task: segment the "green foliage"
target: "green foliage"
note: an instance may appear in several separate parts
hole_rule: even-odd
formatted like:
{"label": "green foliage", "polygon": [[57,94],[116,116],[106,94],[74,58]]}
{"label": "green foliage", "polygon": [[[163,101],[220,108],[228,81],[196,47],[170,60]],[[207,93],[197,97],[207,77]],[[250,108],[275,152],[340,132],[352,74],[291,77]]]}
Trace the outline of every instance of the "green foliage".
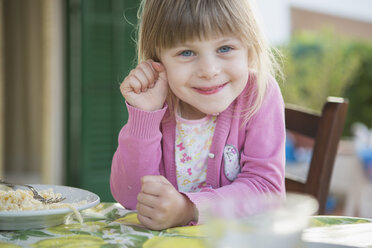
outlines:
{"label": "green foliage", "polygon": [[372,124],[372,57],[372,44],[367,42],[353,40],[349,38],[342,37],[329,30],[323,30],[318,32],[305,32],[296,34],[287,45],[279,48],[284,55],[283,70],[285,81],[280,83],[284,98],[286,103],[290,103],[302,106],[320,112],[322,107],[328,96],[334,96],[345,97],[349,99],[350,105],[346,122],[344,135],[350,135],[350,125],[354,122],[359,121],[363,122],[368,121],[367,125]]}
{"label": "green foliage", "polygon": [[283,71],[284,69],[285,81],[281,85],[284,98],[286,102],[300,105],[317,111],[321,111],[321,107],[328,96],[343,96],[344,91],[348,87],[355,72],[359,65],[358,56],[353,56],[347,57],[346,54],[349,46],[349,42],[339,39],[331,32],[322,31],[321,33],[300,33],[294,36],[288,45],[282,48],[285,57]]}
{"label": "green foliage", "polygon": [[353,78],[353,82],[347,89],[344,94],[349,100],[348,116],[346,120],[345,127],[346,135],[350,130],[350,126],[355,122],[359,122],[363,123],[369,127],[371,127],[372,123],[372,42],[355,42],[349,50],[349,53],[354,54],[360,55],[359,66]]}

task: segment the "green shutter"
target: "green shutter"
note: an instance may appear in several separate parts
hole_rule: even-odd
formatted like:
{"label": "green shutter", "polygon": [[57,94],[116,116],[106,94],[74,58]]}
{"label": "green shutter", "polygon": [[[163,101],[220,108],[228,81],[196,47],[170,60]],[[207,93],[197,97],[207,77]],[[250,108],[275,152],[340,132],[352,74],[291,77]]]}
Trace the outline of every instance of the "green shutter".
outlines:
{"label": "green shutter", "polygon": [[127,120],[127,114],[123,98],[120,93],[119,86],[124,77],[133,66],[135,56],[134,27],[139,0],[68,0],[67,12],[68,55],[67,64],[68,85],[67,94],[67,115],[68,119],[67,130],[68,135],[67,144],[67,159],[66,184],[86,189],[96,193],[101,197],[102,201],[113,201],[110,191],[109,182],[111,160],[117,146],[118,133]]}

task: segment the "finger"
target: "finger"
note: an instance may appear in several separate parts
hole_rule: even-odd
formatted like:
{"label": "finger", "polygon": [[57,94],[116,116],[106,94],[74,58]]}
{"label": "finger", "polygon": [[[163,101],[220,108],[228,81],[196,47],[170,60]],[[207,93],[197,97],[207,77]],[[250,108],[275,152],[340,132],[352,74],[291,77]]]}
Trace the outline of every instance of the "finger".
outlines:
{"label": "finger", "polygon": [[158,223],[152,219],[148,217],[144,216],[140,214],[138,214],[138,220],[146,227],[153,230],[161,230],[166,228],[167,227]]}
{"label": "finger", "polygon": [[151,227],[148,227],[153,225],[152,219],[149,217],[143,215],[139,213],[137,213],[137,217],[140,222],[145,226],[149,228]]}
{"label": "finger", "polygon": [[171,184],[164,176],[158,175],[145,175],[147,176],[143,176],[141,179],[142,184],[147,183],[158,183]]}
{"label": "finger", "polygon": [[137,203],[136,208],[138,212],[138,214],[142,214],[140,215],[150,218],[154,215],[155,210],[153,208],[141,203]]}
{"label": "finger", "polygon": [[158,72],[161,73],[159,72],[164,72],[165,70],[165,68],[163,64],[159,62],[152,61],[151,64],[154,69]]}
{"label": "finger", "polygon": [[[153,83],[156,79],[158,77],[157,73],[152,67],[150,63],[151,62],[143,62],[139,64],[138,63],[137,67],[130,72],[127,78],[131,79],[135,78],[136,80],[135,81],[141,84],[141,88],[140,91],[146,91],[150,84],[154,84]],[[136,89],[136,93],[140,93],[140,92]]]}
{"label": "finger", "polygon": [[153,223],[157,223],[164,222],[164,219],[166,219],[162,213],[162,212],[155,207],[159,205],[157,204],[153,206],[149,206],[149,205],[138,202],[136,206],[138,213],[139,214],[152,220]]}
{"label": "finger", "polygon": [[166,191],[169,186],[169,185],[166,184],[161,182],[144,182],[142,185],[141,192],[145,194],[154,195],[152,196],[158,197]]}
{"label": "finger", "polygon": [[138,220],[146,227],[153,230],[162,230],[167,228],[170,227],[170,226],[165,223],[156,221],[154,219],[138,214]]}
{"label": "finger", "polygon": [[140,203],[147,205],[151,207],[156,205],[159,200],[158,196],[157,196],[153,194],[146,193],[142,191],[138,194],[137,199],[137,201]]}
{"label": "finger", "polygon": [[141,92],[142,86],[141,84],[136,77],[130,74],[127,77],[120,86],[121,92],[124,93],[129,91],[133,91],[138,94]]}
{"label": "finger", "polygon": [[146,75],[146,73],[144,71],[143,66],[136,68],[136,72],[134,74],[133,72],[133,77],[135,77],[141,85],[141,91],[146,91],[149,86],[150,82]]}
{"label": "finger", "polygon": [[164,65],[158,62],[153,62],[151,63],[153,68],[155,69],[158,74],[158,82],[162,82],[166,84],[167,82],[167,78],[166,69]]}
{"label": "finger", "polygon": [[153,88],[159,76],[159,74],[153,67],[151,63],[151,60],[144,62],[141,68],[142,69],[144,74],[148,80],[148,86],[149,88]]}
{"label": "finger", "polygon": [[147,78],[149,83],[148,86],[148,87],[152,88],[157,80],[159,76],[159,72],[156,71],[152,64],[152,63],[156,63],[152,60],[148,60],[138,65],[139,69],[141,69],[144,74]]}
{"label": "finger", "polygon": [[142,192],[156,196],[160,196],[164,194],[174,188],[173,186],[165,177],[161,176],[145,176],[141,178],[142,184],[141,192]]}

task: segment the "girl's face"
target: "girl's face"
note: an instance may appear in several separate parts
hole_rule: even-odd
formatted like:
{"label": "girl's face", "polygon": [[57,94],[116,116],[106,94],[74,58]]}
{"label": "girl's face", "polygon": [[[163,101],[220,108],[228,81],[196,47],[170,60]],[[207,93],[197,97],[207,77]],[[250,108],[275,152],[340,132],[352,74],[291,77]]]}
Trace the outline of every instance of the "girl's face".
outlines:
{"label": "girl's face", "polygon": [[239,95],[243,90],[248,80],[248,49],[241,40],[235,37],[225,36],[204,40],[195,40],[186,42],[178,45],[172,48],[161,50],[160,59],[166,70],[169,85],[173,93],[181,100],[180,105],[182,117],[189,119],[197,119],[202,117],[206,114],[217,114],[225,110]]}

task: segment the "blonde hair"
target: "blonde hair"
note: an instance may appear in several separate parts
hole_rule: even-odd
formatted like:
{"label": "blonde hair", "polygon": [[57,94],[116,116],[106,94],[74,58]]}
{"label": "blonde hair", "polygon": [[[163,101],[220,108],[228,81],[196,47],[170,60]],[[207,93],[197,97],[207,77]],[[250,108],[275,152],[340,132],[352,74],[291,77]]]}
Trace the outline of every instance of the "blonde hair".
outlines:
{"label": "blonde hair", "polygon": [[[274,74],[280,70],[272,50],[268,45],[261,31],[256,17],[249,0],[142,0],[138,15],[139,19],[138,28],[138,63],[150,59],[159,61],[159,55],[162,48],[171,48],[180,43],[196,39],[206,39],[216,37],[220,35],[232,35],[240,38],[248,46],[248,56],[250,76],[254,75],[256,84],[251,88],[255,91],[249,93],[254,95],[253,101],[245,113],[245,119],[247,120],[255,114],[261,106],[266,90],[269,76]],[[174,96],[173,100],[168,98],[168,103],[170,106],[175,105]]]}

